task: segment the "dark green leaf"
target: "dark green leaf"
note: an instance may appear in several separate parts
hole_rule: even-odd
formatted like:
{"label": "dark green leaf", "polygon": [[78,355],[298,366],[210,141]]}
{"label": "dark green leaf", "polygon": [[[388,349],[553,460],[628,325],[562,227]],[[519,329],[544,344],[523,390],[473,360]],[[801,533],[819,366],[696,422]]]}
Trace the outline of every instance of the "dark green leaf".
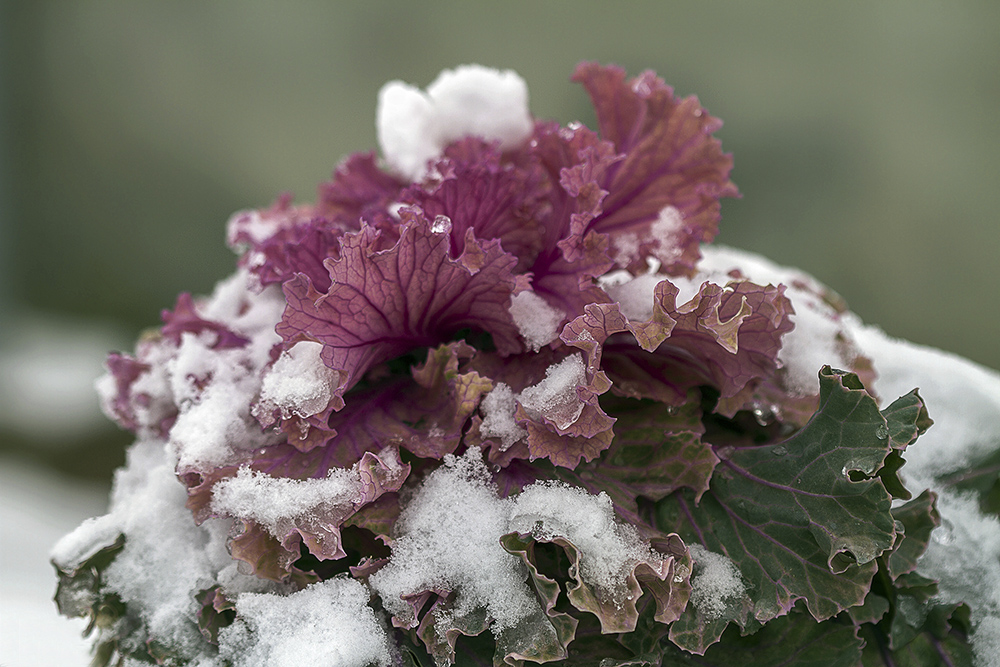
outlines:
{"label": "dark green leaf", "polygon": [[899,576],[914,571],[919,558],[925,551],[929,542],[931,533],[940,523],[940,516],[935,506],[936,496],[933,492],[926,490],[915,499],[899,507],[892,510],[892,516],[903,525],[904,531],[897,539],[897,543],[888,557],[888,572],[894,580]]}
{"label": "dark green leaf", "polygon": [[710,647],[703,656],[691,655],[676,647],[667,645],[662,666],[667,667],[699,666],[710,667],[775,667],[793,665],[797,667],[855,667],[860,660],[862,643],[853,626],[834,620],[818,623],[808,614],[793,612],[768,623],[752,635],[742,637],[735,627],[731,627],[724,633],[720,642]]}
{"label": "dark green leaf", "polygon": [[218,645],[218,634],[221,629],[230,625],[236,618],[235,605],[224,594],[220,586],[216,585],[208,589],[203,590],[194,596],[199,605],[197,616],[197,621],[199,629],[206,640],[213,644]]}
{"label": "dark green leaf", "polygon": [[[887,420],[855,375],[832,371],[828,366],[820,372],[820,409],[803,429],[781,444],[718,451],[721,461],[699,505],[690,491],[677,492],[656,506],[659,529],[678,532],[687,540],[699,542],[711,551],[728,556],[738,568],[746,584],[752,617],[762,623],[789,612],[797,599],[803,599],[810,614],[817,620],[829,619],[845,609],[863,603],[877,568],[875,559],[894,544],[895,529],[890,496],[877,476],[891,449]],[[671,631],[671,640],[694,653],[703,651],[730,619],[745,624],[741,609],[722,616],[707,617],[691,607]],[[892,413],[895,421],[906,411],[897,409]]]}
{"label": "dark green leaf", "polygon": [[683,405],[676,408],[652,401],[620,398],[612,396],[601,403],[607,412],[617,418],[614,442],[598,461],[580,467],[581,476],[593,475],[597,477],[612,478],[630,489],[631,495],[659,500],[682,487],[691,488],[699,497],[707,489],[712,473],[719,461],[711,447],[700,440],[704,431],[698,399],[692,398]]}
{"label": "dark green leaf", "polygon": [[894,449],[904,449],[911,444],[930,427],[933,423],[929,416],[922,398],[919,395],[918,390],[916,389],[897,399],[882,412],[887,422],[888,434]]}

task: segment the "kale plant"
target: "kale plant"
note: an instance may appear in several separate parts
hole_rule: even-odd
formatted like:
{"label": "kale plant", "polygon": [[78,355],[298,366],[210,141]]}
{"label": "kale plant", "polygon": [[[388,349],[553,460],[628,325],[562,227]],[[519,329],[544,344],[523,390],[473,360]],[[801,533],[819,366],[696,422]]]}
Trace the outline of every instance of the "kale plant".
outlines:
{"label": "kale plant", "polygon": [[[650,71],[631,79],[619,68],[584,62],[572,74],[594,102],[598,128],[536,120],[528,113],[526,84],[515,74],[470,65],[443,73],[425,92],[395,81],[380,92],[377,119],[381,152],[348,156],[308,205],[282,195],[270,208],[236,213],[228,224],[228,242],[238,255],[238,270],[205,299],[183,294],[131,354],[111,354],[99,388],[105,412],[138,438],[116,478],[110,514],[86,522],[55,548],[61,612],[91,618],[95,665],[287,666],[658,665],[856,666],[994,665],[1000,630],[998,509],[997,444],[974,425],[998,414],[999,378],[962,360],[891,339],[853,316],[837,295],[807,275],[715,244],[722,198],[737,196],[729,157],[713,134],[721,125],[694,97],[680,98]],[[942,391],[943,426],[932,426],[917,384]]]}

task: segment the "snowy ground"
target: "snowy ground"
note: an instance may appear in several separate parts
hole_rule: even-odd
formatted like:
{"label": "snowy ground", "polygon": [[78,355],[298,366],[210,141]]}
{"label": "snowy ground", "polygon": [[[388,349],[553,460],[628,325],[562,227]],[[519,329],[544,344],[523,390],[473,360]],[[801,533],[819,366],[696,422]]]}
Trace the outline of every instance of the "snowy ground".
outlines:
{"label": "snowy ground", "polygon": [[84,667],[89,663],[89,644],[80,636],[86,623],[81,619],[69,619],[59,616],[53,601],[56,579],[54,571],[48,560],[48,552],[56,541],[86,518],[106,512],[107,490],[96,486],[84,486],[68,481],[42,469],[9,459],[0,459],[0,667],[37,667],[41,666]]}

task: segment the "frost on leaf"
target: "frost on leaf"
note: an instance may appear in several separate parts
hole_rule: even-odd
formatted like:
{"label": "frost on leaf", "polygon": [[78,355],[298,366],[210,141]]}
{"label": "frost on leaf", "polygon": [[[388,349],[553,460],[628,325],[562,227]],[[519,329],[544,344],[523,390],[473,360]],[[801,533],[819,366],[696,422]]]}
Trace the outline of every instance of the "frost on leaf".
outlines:
{"label": "frost on leaf", "polygon": [[469,436],[470,442],[491,446],[489,457],[492,463],[506,467],[513,459],[533,460],[546,458],[559,467],[574,468],[582,460],[589,461],[599,455],[612,441],[614,419],[605,413],[598,402],[598,397],[609,389],[606,375],[584,362],[581,355],[542,349],[537,353],[510,358],[507,363],[493,355],[478,355],[472,366],[483,375],[492,379],[500,389],[482,404],[483,419],[475,420]]}

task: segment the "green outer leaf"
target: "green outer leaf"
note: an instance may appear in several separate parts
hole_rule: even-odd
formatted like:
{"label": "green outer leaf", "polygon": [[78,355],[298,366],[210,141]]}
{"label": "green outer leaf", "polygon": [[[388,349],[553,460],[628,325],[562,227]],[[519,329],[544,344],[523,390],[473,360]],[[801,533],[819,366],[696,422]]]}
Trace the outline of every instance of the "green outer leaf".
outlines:
{"label": "green outer leaf", "polygon": [[938,667],[945,664],[954,667],[974,667],[973,653],[967,638],[969,626],[969,611],[966,605],[932,605],[920,611],[920,628],[907,628],[907,642],[893,649],[879,626],[867,624],[861,627],[860,634],[866,643],[862,656],[862,667]]}
{"label": "green outer leaf", "polygon": [[923,400],[916,389],[900,397],[881,412],[886,419],[889,437],[893,448],[902,450],[911,444],[930,427],[933,423],[928,414]]}
{"label": "green outer leaf", "polygon": [[926,489],[914,500],[892,510],[893,518],[901,523],[904,528],[901,538],[888,556],[887,569],[893,580],[903,574],[912,572],[916,569],[917,561],[927,548],[932,531],[941,523],[940,515],[935,507],[936,494]]}
{"label": "green outer leaf", "polygon": [[[877,568],[875,558],[894,544],[895,528],[890,509],[892,499],[876,475],[891,450],[887,422],[856,376],[824,368],[820,373],[820,409],[803,429],[782,444],[731,450],[718,467],[708,490],[697,507],[690,492],[677,493],[657,505],[659,529],[675,531],[731,558],[745,579],[755,621],[766,622],[788,612],[797,599],[803,599],[811,616],[822,621],[863,602]],[[692,652],[703,652],[725,619],[705,619],[699,624],[696,610],[689,610],[671,630],[671,639]],[[869,478],[852,480],[852,472]],[[699,641],[694,626],[704,629]],[[739,613],[732,618],[743,624]]]}
{"label": "green outer leaf", "polygon": [[862,642],[854,626],[833,620],[817,623],[807,614],[794,612],[769,622],[754,634],[741,637],[735,628],[730,628],[723,636],[721,642],[711,646],[703,656],[693,656],[667,644],[662,665],[668,667],[695,665],[710,667],[783,667],[793,665],[797,667],[855,667],[861,659]]}
{"label": "green outer leaf", "polygon": [[90,617],[90,625],[87,630],[88,635],[98,621],[95,610],[100,601],[102,584],[102,573],[121,551],[125,544],[125,534],[120,534],[112,543],[101,548],[71,571],[64,570],[54,563],[59,580],[55,596],[55,602],[60,613],[68,617]]}
{"label": "green outer leaf", "polygon": [[596,478],[610,478],[630,489],[633,496],[642,496],[658,501],[682,487],[693,489],[699,498],[708,488],[710,478],[719,461],[713,449],[700,439],[705,430],[701,420],[700,401],[692,391],[686,404],[676,409],[653,401],[610,397],[601,403],[608,413],[617,418],[614,442],[599,460],[579,467],[577,471],[581,476],[592,476]]}
{"label": "green outer leaf", "polygon": [[235,604],[227,598],[219,584],[196,593],[195,598],[199,605],[196,618],[199,630],[209,643],[217,645],[219,631],[223,628],[228,626],[236,619]]}
{"label": "green outer leaf", "polygon": [[509,645],[501,647],[498,641],[498,653],[503,649],[505,661],[513,665],[528,659],[534,662],[545,662],[564,659],[568,656],[567,647],[574,637],[578,621],[570,615],[554,610],[560,591],[558,582],[540,573],[534,563],[534,546],[535,540],[515,533],[511,533],[500,537],[500,544],[509,553],[521,558],[527,568],[530,580],[544,608],[544,612],[555,631],[558,644],[552,644],[529,647]]}
{"label": "green outer leaf", "polygon": [[855,624],[860,625],[866,623],[878,623],[891,610],[891,604],[888,598],[870,591],[862,605],[849,608],[848,613],[851,619]]}

